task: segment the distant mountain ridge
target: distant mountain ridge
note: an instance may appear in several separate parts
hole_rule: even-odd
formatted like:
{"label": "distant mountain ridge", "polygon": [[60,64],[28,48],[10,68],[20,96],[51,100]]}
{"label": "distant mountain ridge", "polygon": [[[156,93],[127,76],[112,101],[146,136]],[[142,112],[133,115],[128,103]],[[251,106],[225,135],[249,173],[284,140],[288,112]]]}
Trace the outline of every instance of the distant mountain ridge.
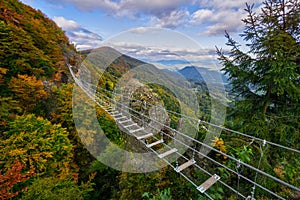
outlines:
{"label": "distant mountain ridge", "polygon": [[220,83],[220,81],[224,84],[228,84],[229,82],[228,78],[222,73],[218,71],[214,70],[211,70],[207,68],[194,66],[186,66],[185,68],[178,70],[178,73],[182,75],[187,79],[192,82],[199,83],[211,82],[212,83]]}

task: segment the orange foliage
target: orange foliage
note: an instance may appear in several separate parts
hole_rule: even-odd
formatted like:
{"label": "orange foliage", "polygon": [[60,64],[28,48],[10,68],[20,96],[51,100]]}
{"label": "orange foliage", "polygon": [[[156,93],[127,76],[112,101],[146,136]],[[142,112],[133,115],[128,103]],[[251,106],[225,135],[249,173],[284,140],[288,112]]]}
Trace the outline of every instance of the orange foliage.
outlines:
{"label": "orange foliage", "polygon": [[[23,182],[27,180],[31,177],[36,175],[34,172],[34,168],[32,167],[31,166],[30,170],[25,173],[22,174],[22,170],[24,169],[25,165],[23,165],[18,161],[14,161],[16,162],[12,165],[11,169],[4,174],[3,175],[1,169],[0,172],[0,199],[3,200],[12,198],[18,195],[20,191],[18,191],[14,192],[12,190],[15,185],[19,183]],[[26,189],[26,188],[23,188],[21,191],[27,190]]]}
{"label": "orange foliage", "polygon": [[0,87],[3,83],[3,74],[4,76],[7,72],[7,69],[3,68],[0,67]]}
{"label": "orange foliage", "polygon": [[217,148],[222,152],[226,152],[226,145],[225,147],[224,142],[222,138],[215,137],[213,141],[212,139],[213,145],[213,146]]}
{"label": "orange foliage", "polygon": [[[220,151],[225,153],[226,151],[226,147],[222,138],[215,137],[212,141],[212,146],[215,147],[220,150]],[[226,159],[228,159],[226,158],[228,157],[223,155],[223,158]],[[217,154],[217,156],[221,156],[221,154]]]}
{"label": "orange foliage", "polygon": [[44,86],[41,80],[37,80],[35,76],[22,75],[18,75],[18,78],[13,77],[10,82],[9,84],[9,88],[13,89],[12,90],[19,99],[23,106],[25,110],[30,110],[36,106],[36,104],[49,97],[48,93],[44,90]]}
{"label": "orange foliage", "polygon": [[55,82],[56,80],[58,83],[61,79],[61,74],[59,70],[58,72],[56,72],[53,78]]}

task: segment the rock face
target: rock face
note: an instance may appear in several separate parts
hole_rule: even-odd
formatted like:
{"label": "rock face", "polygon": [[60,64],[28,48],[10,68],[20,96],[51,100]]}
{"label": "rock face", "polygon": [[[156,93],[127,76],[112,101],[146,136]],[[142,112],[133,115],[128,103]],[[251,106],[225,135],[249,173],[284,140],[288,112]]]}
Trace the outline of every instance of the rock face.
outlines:
{"label": "rock face", "polygon": [[[121,90],[123,95],[120,101],[123,105],[122,109],[127,110],[128,114],[130,113],[132,121],[138,124],[140,127],[144,127],[145,131],[149,133],[157,134],[159,131],[163,129],[163,125],[156,122],[162,122],[160,123],[168,125],[168,118],[167,114],[162,105],[163,104],[158,95],[151,90],[148,86],[144,85],[137,80],[131,79]],[[148,151],[143,144],[134,137],[128,135],[127,142],[127,148],[135,152],[144,152]]]}

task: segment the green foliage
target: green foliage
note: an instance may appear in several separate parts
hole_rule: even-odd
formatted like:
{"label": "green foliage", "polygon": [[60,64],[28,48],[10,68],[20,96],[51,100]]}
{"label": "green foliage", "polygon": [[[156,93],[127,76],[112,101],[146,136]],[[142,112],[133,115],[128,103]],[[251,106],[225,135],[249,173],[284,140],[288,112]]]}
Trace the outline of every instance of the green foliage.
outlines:
{"label": "green foliage", "polygon": [[93,184],[94,190],[94,191],[91,195],[90,200],[95,199],[118,199],[120,198],[119,181],[120,181],[119,177],[121,174],[121,172],[111,168],[107,166],[96,160],[91,163],[91,164],[88,170],[85,170],[85,173],[90,174],[96,173],[96,174],[93,180],[94,186]]}
{"label": "green foliage", "polygon": [[224,192],[222,188],[220,187],[215,187],[217,186],[210,188],[210,192],[209,195],[215,200],[223,199],[224,195]]}
{"label": "green foliage", "polygon": [[[76,53],[61,29],[41,13],[15,0],[2,0],[0,4],[0,112],[0,168],[5,176],[13,167],[13,160],[18,160],[24,164],[24,170],[28,171],[32,166],[37,170],[38,177],[21,197],[23,199],[139,199],[143,198],[154,199],[205,199],[195,188],[173,170],[169,168],[162,169],[158,172],[143,174],[135,174],[123,173],[112,169],[95,160],[83,146],[74,126],[72,111],[72,98],[73,88],[71,84],[62,84],[61,74],[69,74],[64,63],[66,57],[75,65]],[[228,44],[232,49],[228,56],[219,51],[224,70],[230,77],[233,83],[233,92],[239,96],[230,111],[234,114],[229,118],[232,128],[297,148],[300,144],[299,97],[299,5],[290,0],[282,7],[282,1],[270,1],[265,2],[264,12],[256,15],[252,13],[251,6],[247,8],[249,15],[244,21],[246,25],[243,37],[248,43],[249,52],[241,52],[239,45],[227,34]],[[99,81],[99,86],[112,91],[120,77],[131,69],[145,63],[124,55],[118,55],[113,63],[99,63],[99,60],[108,60],[117,53],[112,49],[107,48],[105,52],[100,53],[89,65],[93,65],[91,73],[102,72],[100,66],[109,66]],[[261,170],[275,174],[284,181],[299,186],[299,159],[294,155],[270,149],[271,155],[263,156]],[[257,166],[256,155],[260,153],[257,144],[249,146],[244,142],[240,143],[224,134],[224,138],[215,141],[215,147],[253,166]],[[121,147],[125,146],[125,137],[111,117],[96,106],[96,113],[100,124],[109,139]],[[180,113],[180,103],[172,92],[165,88],[156,84],[149,85],[155,95],[155,101],[161,101],[166,109]],[[198,88],[198,94],[201,118],[209,119],[211,99],[205,88]],[[237,181],[228,170],[212,168],[209,162],[204,162],[204,167],[211,167],[213,171],[218,171],[223,181],[234,185]],[[293,197],[290,191],[258,176],[258,183],[271,186],[273,191],[280,190],[284,196]],[[209,194],[215,199],[223,199],[230,196],[225,189],[216,185],[209,190]],[[102,148],[95,145],[102,140],[89,131],[84,139],[96,148]],[[187,174],[202,181],[207,180],[199,170],[186,169]],[[211,155],[221,160],[223,164],[233,169],[237,164],[217,155]],[[176,128],[180,117],[175,114],[169,114],[171,127]],[[148,100],[152,97],[137,90],[134,97],[140,96],[140,100]],[[149,111],[136,103],[131,102],[131,106],[144,113]],[[247,192],[250,187],[245,183],[241,183],[240,191]],[[89,177],[95,173],[94,184],[90,183]],[[88,116],[91,111],[82,110],[82,116]],[[199,137],[204,138],[206,131],[201,129]],[[242,171],[250,176],[255,174],[251,171]],[[70,176],[78,182],[88,182],[79,186]],[[115,150],[110,146],[104,151],[109,152]],[[89,55],[90,51],[84,51],[83,56]],[[21,116],[22,112],[35,113]],[[259,191],[258,195],[265,196],[263,192]],[[89,120],[82,122],[88,126]],[[281,10],[286,7],[284,15]],[[119,159],[108,157],[104,159]]]}
{"label": "green foliage", "polygon": [[34,199],[39,200],[55,200],[53,199],[62,200],[75,200],[89,199],[90,195],[88,194],[93,190],[92,188],[93,184],[89,182],[79,185],[75,182],[71,180],[65,179],[66,180],[62,180],[52,177],[48,178],[38,178],[33,181],[32,185],[29,186],[27,191],[22,195],[20,199],[25,200],[30,200]]}
{"label": "green foliage", "polygon": [[291,160],[290,159],[288,160],[285,158],[281,158],[279,163],[278,164],[274,169],[275,173],[281,178],[286,181],[290,182],[294,185],[296,186],[300,186],[300,160],[297,156],[295,159]]}
{"label": "green foliage", "polygon": [[78,135],[73,119],[72,105],[72,101],[73,85],[71,84],[63,84],[59,86],[53,86],[48,94],[50,95],[46,103],[47,108],[46,109],[52,124],[59,124],[68,131],[68,138],[72,146],[73,159],[69,164],[76,179],[78,178],[78,173],[82,167],[83,170],[88,167],[89,163],[93,159],[82,143],[80,138]]}
{"label": "green foliage", "polygon": [[170,188],[166,189],[165,189],[161,191],[159,188],[156,193],[157,194],[152,194],[152,197],[149,196],[151,195],[147,192],[145,192],[142,196],[144,199],[145,197],[148,198],[150,200],[171,200],[173,199],[171,195]]}
{"label": "green foliage", "polygon": [[8,78],[20,74],[34,75],[39,77],[44,76],[51,77],[60,66],[61,68],[61,61],[64,61],[63,53],[62,49],[66,52],[64,47],[68,46],[70,50],[75,48],[68,44],[68,40],[65,36],[63,31],[52,21],[42,13],[31,8],[16,0],[2,0],[0,4],[1,13],[0,18],[0,67],[8,69]]}
{"label": "green foliage", "polygon": [[[299,115],[299,101],[300,97],[299,84],[299,69],[300,45],[296,35],[299,35],[299,30],[292,25],[300,22],[299,17],[295,18],[300,9],[299,3],[292,4],[292,1],[286,1],[285,7],[281,8],[287,12],[283,22],[281,17],[282,13],[279,9],[282,5],[283,0],[271,5],[271,1],[265,1],[262,13],[257,15],[252,12],[252,6],[247,6],[248,17],[243,20],[246,26],[242,36],[248,42],[249,50],[247,53],[241,51],[238,44],[227,34],[228,44],[232,49],[228,58],[220,50],[219,53],[221,62],[224,66],[223,70],[230,76],[233,86],[233,91],[242,97],[236,102],[235,109],[235,114],[236,118],[240,117],[243,121],[242,125],[256,135],[268,137],[266,133],[271,130],[275,135],[279,130],[283,134],[288,133],[283,130],[282,126],[292,127],[300,124],[292,117]],[[280,120],[281,129],[276,129],[272,122]],[[295,135],[299,135],[297,129],[290,129],[288,134]],[[284,116],[291,116],[288,120],[282,118]],[[279,137],[270,137],[271,140]],[[287,144],[286,140],[281,142]]]}
{"label": "green foliage", "polygon": [[[0,195],[1,199],[10,199],[18,195],[21,189],[20,190],[16,189],[19,184],[27,181],[31,177],[35,175],[33,167],[30,168],[30,170],[24,173],[23,170],[26,166],[21,164],[19,161],[16,161],[12,166],[6,173],[7,174],[2,174],[0,169]],[[22,188],[23,192],[26,188]]]}
{"label": "green foliage", "polygon": [[146,192],[152,193],[152,194],[156,193],[157,189],[162,189],[168,187],[168,185],[171,181],[166,174],[170,168],[166,167],[156,172],[147,173],[143,174],[132,174],[123,172],[120,178],[120,183],[119,181],[121,191],[121,195],[120,199],[134,199],[142,197],[142,195]]}
{"label": "green foliage", "polygon": [[[40,11],[34,9],[17,0],[2,0],[0,4],[0,106],[0,170],[4,173],[10,170],[15,160],[19,161],[24,167],[24,171],[28,171],[30,167],[34,167],[39,178],[43,177],[56,176],[63,178],[72,176],[75,180],[87,178],[75,172],[81,172],[79,166],[84,171],[92,160],[89,154],[82,145],[75,129],[72,117],[72,85],[62,85],[62,81],[66,84],[69,73],[65,61],[69,59],[75,65],[79,59],[74,46],[69,44],[68,39],[57,25]],[[70,187],[66,187],[62,184],[65,189],[62,193],[74,192],[72,199],[77,192]]]}
{"label": "green foliage", "polygon": [[[242,51],[239,44],[235,41],[226,32],[227,44],[232,49],[227,56],[218,48],[219,58],[224,67],[223,70],[229,77],[233,86],[233,92],[239,97],[236,100],[233,110],[232,120],[240,124],[239,128],[243,131],[247,131],[257,136],[263,137],[290,146],[289,137],[274,137],[276,135],[289,134],[294,138],[299,136],[299,121],[295,116],[299,116],[300,82],[299,83],[300,69],[300,46],[299,37],[300,31],[299,26],[294,25],[300,23],[299,10],[300,12],[300,4],[291,0],[282,0],[278,1],[266,0],[263,4],[262,10],[259,14],[255,14],[252,6],[247,5],[246,9],[248,16],[243,21],[245,24],[245,29],[241,36],[247,43],[249,49],[246,53]],[[273,123],[279,124],[280,128],[278,129]],[[299,139],[294,139],[293,143],[299,141]],[[297,127],[287,129],[282,127]],[[281,141],[276,139],[281,138]]]}
{"label": "green foliage", "polygon": [[210,96],[209,95],[208,91],[204,91],[200,89],[200,92],[199,90],[199,86],[196,90],[197,97],[199,104],[199,114],[200,118],[206,121],[208,121],[210,120],[211,112],[211,101],[212,101]]}
{"label": "green foliage", "polygon": [[251,158],[253,155],[252,149],[249,147],[245,146],[244,145],[242,149],[233,149],[234,153],[234,157],[235,157],[245,163],[250,163],[251,159]]}
{"label": "green foliage", "polygon": [[47,98],[48,98],[48,94],[45,90],[44,86],[41,80],[37,80],[35,76],[20,75],[19,74],[17,78],[13,77],[9,83],[9,87],[14,93],[16,97],[22,106],[24,110],[28,111],[32,111],[35,107],[37,110],[37,108],[41,109],[40,104],[43,101]]}
{"label": "green foliage", "polygon": [[71,84],[64,84],[59,87],[55,86],[54,85],[51,89],[51,95],[47,102],[49,113],[50,111],[51,119],[52,123],[59,123],[64,127],[71,133],[75,132],[75,128],[73,120],[72,105],[72,101],[73,85]]}
{"label": "green foliage", "polygon": [[[55,84],[60,84],[58,79],[60,73],[68,74],[67,68],[64,61],[70,56],[75,54],[75,49],[73,45],[69,45],[69,42],[63,31],[51,20],[39,11],[35,10],[19,1],[15,0],[4,0],[0,2],[0,92],[1,98],[12,98],[12,101],[6,101],[5,104],[10,103],[9,108],[15,105],[14,101],[18,100],[18,107],[23,109],[22,112],[33,113],[45,117],[49,117],[48,113],[44,110],[45,106],[45,101],[48,96],[48,86],[53,84],[55,78]],[[18,109],[18,112],[12,110],[11,115],[20,114]],[[2,119],[5,121],[8,119]]]}
{"label": "green foliage", "polygon": [[[181,113],[180,109],[180,105],[179,101],[174,93],[167,88],[161,85],[156,84],[152,83],[153,84],[149,84],[149,87],[154,91],[152,92],[156,93],[164,104],[164,108],[169,111],[171,111],[177,113]],[[169,116],[171,120],[170,125],[170,127],[175,128],[176,130],[180,117],[178,114],[168,113]]]}
{"label": "green foliage", "polygon": [[72,152],[71,154],[72,147],[69,141],[67,132],[59,125],[54,125],[46,119],[29,114],[30,115],[17,116],[15,120],[9,123],[9,131],[4,133],[4,139],[0,139],[0,146],[2,146],[0,152],[1,168],[6,170],[12,166],[14,160],[18,160],[22,163],[27,165],[27,167],[32,166],[35,168],[37,173],[44,173],[48,175],[60,174],[66,171],[66,167],[72,158]]}
{"label": "green foliage", "polygon": [[105,114],[98,111],[97,114],[98,119],[99,123],[101,126],[101,128],[110,141],[120,146],[120,147],[124,146],[124,138],[120,130],[119,130],[117,125],[115,121],[110,118]]}
{"label": "green foliage", "polygon": [[[229,77],[232,83],[232,91],[236,97],[229,110],[230,114],[227,124],[233,129],[297,149],[299,149],[300,139],[299,129],[300,125],[299,117],[300,113],[299,107],[300,93],[300,42],[299,38],[300,32],[299,26],[300,20],[300,2],[292,0],[264,0],[261,12],[254,13],[254,6],[248,5],[245,10],[249,14],[243,21],[245,25],[245,29],[241,36],[247,44],[247,50],[243,51],[240,45],[227,33],[225,36],[228,40],[227,44],[231,49],[228,54],[217,48],[220,62],[223,66],[223,70]],[[287,153],[283,149],[269,148],[268,151],[264,152],[260,169],[270,174],[276,173],[278,177],[294,185],[300,184],[294,181],[299,175],[297,165],[298,160],[291,152]],[[253,166],[257,166],[261,151],[259,145],[252,142],[247,146],[240,138],[233,138],[228,136],[230,143],[228,150],[231,155]],[[295,191],[288,190],[276,184],[276,182],[266,178],[258,176],[257,182],[270,189],[274,192],[279,193],[289,199],[295,198]],[[267,199],[271,197],[262,190],[258,190],[257,196]],[[252,186],[242,183],[241,191],[251,187]],[[249,176],[254,175],[248,168],[243,173]],[[225,164],[233,168],[236,164],[229,161]],[[223,174],[227,174],[226,170],[222,169]],[[227,140],[226,135],[223,140]],[[238,142],[241,142],[237,148]]]}
{"label": "green foliage", "polygon": [[[7,131],[7,125],[9,121],[13,120],[14,114],[18,114],[22,112],[22,110],[19,106],[19,102],[15,100],[14,100],[10,97],[0,97],[0,132],[2,132],[3,133],[6,129]],[[2,137],[1,135],[0,137]]]}
{"label": "green foliage", "polygon": [[[86,135],[79,137],[73,121],[72,104],[73,84],[64,84],[59,87],[55,86],[51,88],[49,103],[49,109],[52,108],[51,117],[53,123],[60,123],[69,131],[69,139],[73,147],[72,152],[74,153],[74,157],[70,164],[70,165],[76,173],[74,175],[78,180],[87,181],[90,175],[95,173],[95,178],[93,179],[94,185],[93,184],[94,192],[90,195],[89,199],[108,199],[113,198],[117,199],[117,192],[119,189],[119,181],[118,177],[121,173],[104,165],[93,158],[86,148],[87,146],[91,150],[97,152],[97,149],[92,149],[101,147],[101,145],[97,146],[97,140],[101,144],[101,138],[95,136],[93,131],[87,130],[82,130]],[[76,114],[80,114],[83,116],[88,116],[92,112],[96,112],[100,124],[102,129],[110,140],[119,146],[123,146],[123,138],[121,138],[120,132],[116,124],[112,118],[106,114],[103,110],[96,106],[95,109],[88,110],[84,110],[85,106],[82,104],[78,103],[79,108],[82,112]],[[76,97],[85,102],[87,97],[79,95]],[[90,122],[88,119],[83,122],[87,127]],[[110,156],[106,159],[112,159]],[[82,141],[84,141],[85,146],[84,146]],[[94,107],[94,104],[90,105]]]}

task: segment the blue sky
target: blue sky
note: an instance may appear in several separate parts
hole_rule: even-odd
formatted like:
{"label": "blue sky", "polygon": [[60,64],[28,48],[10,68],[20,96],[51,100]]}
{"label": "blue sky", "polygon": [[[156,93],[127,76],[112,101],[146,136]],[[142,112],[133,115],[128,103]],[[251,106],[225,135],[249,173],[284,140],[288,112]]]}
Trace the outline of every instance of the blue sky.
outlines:
{"label": "blue sky", "polygon": [[[234,38],[241,42],[238,34],[242,32],[243,26],[241,19],[245,18],[246,14],[244,10],[246,2],[259,4],[261,0],[22,0],[22,2],[40,10],[57,23],[67,34],[72,42],[75,43],[78,49],[84,49],[102,46],[104,42],[119,35],[124,36],[124,32],[134,30],[142,34],[149,27],[158,29],[162,28],[162,33],[166,32],[173,35],[181,34],[197,43],[201,49],[201,53],[206,52],[207,56],[202,56],[192,58],[193,62],[197,60],[201,63],[211,60],[216,60],[215,50],[215,46],[221,47],[227,49],[225,45],[226,41],[224,34],[225,30],[229,32]],[[175,49],[182,53],[184,48],[189,53],[191,51],[182,45],[173,46],[166,50],[170,52]],[[136,48],[147,44],[134,44],[127,41],[123,41],[127,48],[132,49],[131,44]],[[153,34],[145,34],[143,41],[152,40]],[[139,52],[139,54],[132,54],[130,56],[139,57],[141,51],[130,51],[129,54],[132,52]],[[162,57],[157,57],[157,60],[167,60]],[[123,45],[121,49],[127,53],[126,49]],[[152,49],[152,51],[160,49],[158,47]],[[174,44],[181,42],[174,40]],[[164,45],[160,48],[163,52]],[[160,38],[159,33],[156,37]],[[121,41],[118,40],[119,46]],[[149,60],[153,60],[149,56]],[[146,57],[146,54],[141,57]]]}

